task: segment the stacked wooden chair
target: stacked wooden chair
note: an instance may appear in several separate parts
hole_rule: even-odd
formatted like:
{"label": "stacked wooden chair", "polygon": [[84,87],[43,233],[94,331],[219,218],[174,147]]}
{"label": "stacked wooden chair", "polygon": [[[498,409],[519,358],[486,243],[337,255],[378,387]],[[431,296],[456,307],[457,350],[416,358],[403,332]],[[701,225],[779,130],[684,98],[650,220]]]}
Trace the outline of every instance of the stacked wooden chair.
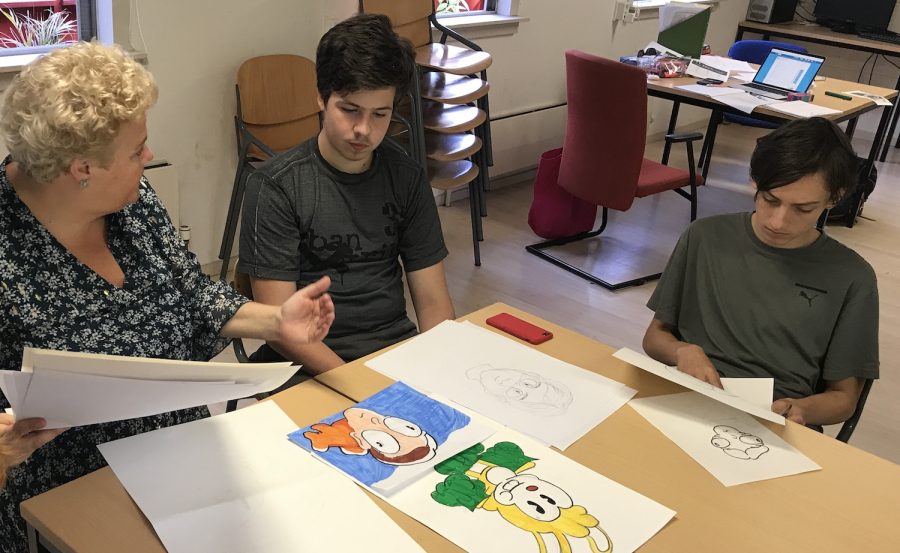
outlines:
{"label": "stacked wooden chair", "polygon": [[[492,164],[488,95],[489,87],[486,72],[492,61],[491,56],[475,44],[437,22],[433,0],[359,0],[360,12],[385,14],[389,17],[395,32],[411,41],[416,50],[416,61],[419,68],[404,117],[409,123],[409,153],[426,167],[431,186],[445,192],[445,204],[449,205],[451,191],[467,185],[469,191],[475,265],[480,265],[479,241],[483,239],[481,217],[486,215],[485,192],[488,166]],[[432,42],[432,28],[441,32],[440,42]],[[450,37],[464,46],[445,44]]]}

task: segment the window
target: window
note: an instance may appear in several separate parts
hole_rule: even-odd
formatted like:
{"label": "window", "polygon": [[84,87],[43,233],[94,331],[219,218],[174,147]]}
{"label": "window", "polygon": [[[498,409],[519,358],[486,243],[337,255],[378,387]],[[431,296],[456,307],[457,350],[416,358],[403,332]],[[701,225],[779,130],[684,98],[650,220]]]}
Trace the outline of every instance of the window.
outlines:
{"label": "window", "polygon": [[0,56],[37,53],[80,40],[88,40],[96,35],[96,28],[94,22],[94,0],[7,0],[0,2]]}
{"label": "window", "polygon": [[479,15],[496,13],[497,9],[497,0],[434,0],[436,16],[443,17],[463,15]]}

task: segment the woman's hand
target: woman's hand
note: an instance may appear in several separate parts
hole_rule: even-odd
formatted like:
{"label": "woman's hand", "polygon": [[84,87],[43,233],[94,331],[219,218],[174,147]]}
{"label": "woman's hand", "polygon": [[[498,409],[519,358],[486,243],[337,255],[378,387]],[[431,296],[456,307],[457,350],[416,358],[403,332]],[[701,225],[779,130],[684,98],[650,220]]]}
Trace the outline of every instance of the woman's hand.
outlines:
{"label": "woman's hand", "polygon": [[46,420],[39,418],[25,419],[15,422],[12,415],[5,413],[0,413],[0,486],[5,483],[6,470],[23,462],[36,450],[66,430],[65,428],[48,430],[42,430],[46,425]]}
{"label": "woman's hand", "polygon": [[334,305],[330,295],[326,294],[331,282],[329,277],[324,276],[317,281],[296,292],[280,306],[279,342],[301,344],[313,343],[321,340],[326,336],[334,319]]}

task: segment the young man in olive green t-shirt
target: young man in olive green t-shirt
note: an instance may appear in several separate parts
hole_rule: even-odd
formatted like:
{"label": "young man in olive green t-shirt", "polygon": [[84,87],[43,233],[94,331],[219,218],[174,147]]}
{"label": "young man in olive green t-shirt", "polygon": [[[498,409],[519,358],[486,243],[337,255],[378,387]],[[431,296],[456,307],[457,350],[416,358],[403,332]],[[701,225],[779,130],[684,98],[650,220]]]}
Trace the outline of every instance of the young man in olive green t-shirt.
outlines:
{"label": "young man in olive green t-shirt", "polygon": [[642,343],[649,356],[712,384],[721,386],[720,377],[774,377],[775,383],[773,410],[800,424],[818,425],[839,423],[853,414],[864,379],[878,378],[878,295],[874,270],[857,254],[815,228],[820,213],[840,199],[856,178],[856,157],[846,136],[833,123],[821,118],[793,121],[760,140],[750,162],[751,177],[756,187],[756,212],[712,217],[694,222],[682,236],[648,305],[655,314]]}

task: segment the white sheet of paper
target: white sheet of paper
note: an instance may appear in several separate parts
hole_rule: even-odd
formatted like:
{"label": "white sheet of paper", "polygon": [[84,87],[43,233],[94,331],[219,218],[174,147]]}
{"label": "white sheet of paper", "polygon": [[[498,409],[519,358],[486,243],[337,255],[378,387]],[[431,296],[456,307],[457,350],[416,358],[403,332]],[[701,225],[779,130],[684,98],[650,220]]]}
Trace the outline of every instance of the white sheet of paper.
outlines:
{"label": "white sheet of paper", "polygon": [[285,436],[297,426],[272,402],[265,402],[233,412],[100,445],[100,451],[155,529],[169,553],[194,553],[204,551],[227,553],[265,553],[285,551],[337,551],[422,552],[421,548],[408,536],[351,481],[289,442]]}
{"label": "white sheet of paper", "polygon": [[774,378],[732,378],[724,377],[720,379],[725,390],[730,393],[742,398],[751,403],[769,410],[773,402]]}
{"label": "white sheet of paper", "polygon": [[674,382],[734,408],[764,419],[784,425],[785,423],[784,417],[774,413],[768,408],[761,407],[733,394],[681,372],[673,367],[669,367],[650,358],[627,348],[622,348],[612,355],[619,359],[667,380]]}
{"label": "white sheet of paper", "polygon": [[[570,521],[570,528],[580,526],[574,522],[581,507],[598,520],[596,527],[584,525],[599,551],[608,551],[607,535],[616,553],[629,553],[640,547],[672,519],[674,511],[595,472],[519,433],[492,423],[498,430],[483,445],[488,448],[500,442],[510,442],[520,447],[525,455],[535,459],[533,467],[517,469],[500,468],[498,472],[509,477],[499,483],[500,492],[493,494],[494,486],[490,485],[487,490],[494,498],[506,501],[506,505],[493,504],[507,513],[517,513],[524,526],[540,529],[540,538],[547,546],[546,552],[562,550],[552,531],[530,517],[521,516],[525,511],[536,517],[535,505],[541,506],[547,519],[553,517],[557,522]],[[431,496],[448,476],[432,472],[387,499],[395,506],[470,553],[494,552],[539,553],[536,538],[527,530],[504,519],[499,512],[490,510],[492,499],[471,511],[463,506],[448,506],[437,501]],[[573,552],[591,552],[587,539],[566,536]],[[473,465],[466,476],[473,480],[491,469],[490,465],[480,462]],[[573,505],[559,511],[547,501],[548,496],[558,505]],[[517,504],[528,511],[519,510]]]}
{"label": "white sheet of paper", "polygon": [[718,97],[731,94],[740,94],[741,91],[730,87],[720,86],[706,86],[693,84],[691,85],[679,85],[677,88],[698,94],[711,97]]}
{"label": "white sheet of paper", "polygon": [[730,78],[735,80],[744,82],[748,82],[752,81],[756,74],[756,71],[736,71],[731,73],[730,74]]}
{"label": "white sheet of paper", "polygon": [[676,51],[666,47],[655,41],[650,41],[644,48],[645,51],[652,48],[659,53],[667,55],[672,57],[681,58],[685,57],[684,55]]}
{"label": "white sheet of paper", "polygon": [[730,94],[721,96],[716,98],[719,102],[749,114],[753,112],[757,107],[770,104],[779,101],[774,99],[758,97],[744,91],[738,90],[739,94]]}
{"label": "white sheet of paper", "polygon": [[631,400],[630,405],[721,482],[728,486],[792,475],[822,468],[750,416],[695,392],[685,392],[676,394]]}
{"label": "white sheet of paper", "polygon": [[687,75],[703,79],[716,79],[724,81],[729,78],[729,71],[718,68],[704,63],[696,59],[692,59],[686,70]]}
{"label": "white sheet of paper", "polygon": [[150,380],[191,381],[199,382],[230,381],[238,383],[253,383],[265,388],[260,391],[268,391],[276,388],[282,384],[296,372],[297,367],[292,367],[290,362],[257,364],[253,363],[235,363],[187,361],[59,351],[26,347],[23,353],[22,372],[31,372],[36,369],[49,369],[61,372]]}
{"label": "white sheet of paper", "polygon": [[890,106],[893,104],[884,97],[879,95],[874,94],[859,90],[855,90],[853,91],[848,91],[843,93],[846,94],[863,98],[870,100],[876,103],[876,105],[883,106]]}
{"label": "white sheet of paper", "polygon": [[829,115],[840,112],[834,109],[814,104],[809,102],[797,101],[779,101],[773,103],[767,104],[767,108],[783,113],[805,118],[818,116]]}
{"label": "white sheet of paper", "polygon": [[47,421],[47,428],[58,428],[87,425],[146,416],[249,396],[261,391],[258,386],[251,384],[237,384],[230,382],[195,382],[138,380],[66,373],[49,370],[39,370],[31,374],[18,371],[4,371],[2,386],[6,395],[6,382],[17,381],[20,389],[24,382],[28,381],[26,394],[18,396],[12,395],[7,396],[18,418],[44,417]]}
{"label": "white sheet of paper", "polygon": [[708,55],[701,55],[700,61],[707,65],[731,72],[751,72],[755,74],[756,71],[748,62],[720,56]]}
{"label": "white sheet of paper", "polygon": [[626,403],[637,392],[620,383],[559,360],[491,331],[472,324],[447,321],[370,361],[366,365],[396,380],[401,380],[421,390],[436,392],[481,414],[543,442],[564,449]]}
{"label": "white sheet of paper", "polygon": [[709,8],[708,6],[700,5],[675,3],[677,4],[666,4],[659,7],[659,30],[660,32],[670,28],[675,25],[690,18],[704,10]]}

